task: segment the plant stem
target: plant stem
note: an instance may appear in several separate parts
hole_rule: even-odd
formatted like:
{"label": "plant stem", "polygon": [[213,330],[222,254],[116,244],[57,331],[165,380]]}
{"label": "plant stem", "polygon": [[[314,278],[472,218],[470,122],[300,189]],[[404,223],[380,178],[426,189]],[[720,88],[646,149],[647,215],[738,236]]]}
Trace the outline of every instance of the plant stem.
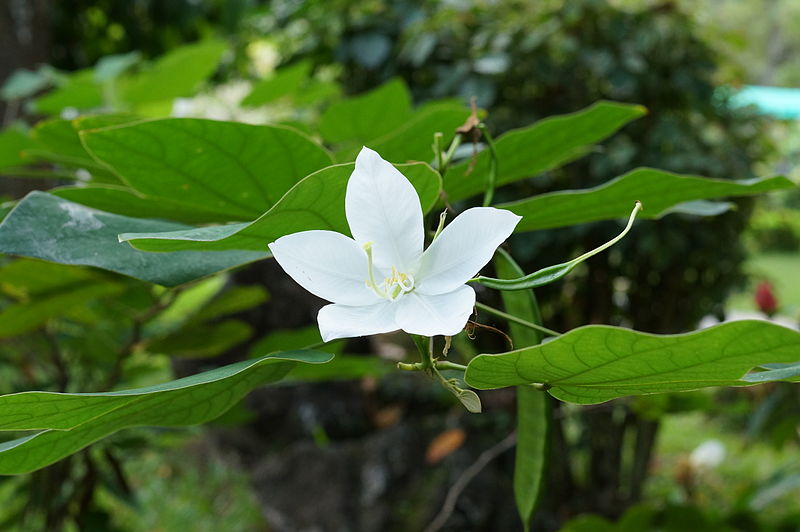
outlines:
{"label": "plant stem", "polygon": [[541,332],[549,336],[559,336],[560,333],[517,317],[479,302],[475,303],[476,308],[483,310],[506,320]]}
{"label": "plant stem", "polygon": [[487,188],[484,195],[483,206],[486,207],[492,203],[497,176],[498,166],[498,158],[493,138],[484,123],[480,123],[477,127],[481,132],[487,144],[490,154],[490,166],[488,174]]}
{"label": "plant stem", "polygon": [[434,148],[436,160],[436,167],[437,171],[441,174],[443,173],[443,157],[442,146],[441,146],[443,134],[440,132],[434,132]]}
{"label": "plant stem", "polygon": [[452,141],[447,150],[441,158],[441,161],[437,169],[443,178],[447,168],[450,164],[457,148],[459,147],[462,141],[461,134],[456,134]]}
{"label": "plant stem", "polygon": [[421,371],[431,372],[434,368],[432,355],[433,339],[424,336],[416,335],[411,335],[412,338],[420,354],[421,360],[419,368]]}

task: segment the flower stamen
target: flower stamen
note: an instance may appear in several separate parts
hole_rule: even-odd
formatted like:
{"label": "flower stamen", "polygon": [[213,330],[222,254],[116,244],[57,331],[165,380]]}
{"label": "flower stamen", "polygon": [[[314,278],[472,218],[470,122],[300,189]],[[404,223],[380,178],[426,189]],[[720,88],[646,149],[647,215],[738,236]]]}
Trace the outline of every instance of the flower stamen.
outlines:
{"label": "flower stamen", "polygon": [[373,242],[367,242],[362,246],[367,254],[369,274],[369,279],[365,281],[366,286],[371,289],[379,297],[393,301],[403,294],[410,292],[414,289],[415,283],[413,275],[397,271],[396,267],[393,266],[391,270],[391,277],[386,277],[380,286],[375,280],[373,265],[373,261],[372,250]]}

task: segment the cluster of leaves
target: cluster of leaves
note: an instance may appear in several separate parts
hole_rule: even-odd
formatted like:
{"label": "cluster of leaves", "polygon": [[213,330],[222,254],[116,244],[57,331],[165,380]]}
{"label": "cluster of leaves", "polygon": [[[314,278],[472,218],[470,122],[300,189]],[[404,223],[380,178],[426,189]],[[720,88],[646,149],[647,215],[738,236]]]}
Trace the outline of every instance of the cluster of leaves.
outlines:
{"label": "cluster of leaves", "polygon": [[[11,262],[11,272],[85,264],[164,286],[179,286],[266,256],[265,243],[286,234],[309,229],[331,229],[348,234],[342,201],[355,149],[366,143],[389,159],[419,161],[397,166],[416,188],[426,212],[444,198],[454,204],[485,191],[493,155],[488,149],[451,166],[442,175],[425,162],[433,159],[429,143],[440,130],[451,137],[470,111],[449,101],[433,102],[414,109],[406,85],[394,80],[366,94],[329,105],[319,115],[316,132],[332,151],[292,128],[184,118],[142,120],[131,114],[106,114],[44,121],[27,136],[18,133],[11,142],[25,142],[12,171],[28,161],[54,163],[57,176],[84,176],[76,185],[31,194],[17,203],[0,226],[0,249],[6,253],[47,260],[58,264]],[[542,394],[525,385],[535,384],[561,399],[585,404],[625,395],[683,390],[715,385],[742,385],[796,377],[797,333],[765,324],[745,322],[684,336],[656,337],[614,328],[592,326],[574,331],[538,348],[536,339],[516,330],[520,351],[474,358],[463,377],[474,388],[521,386],[521,457],[541,457],[542,439],[533,437],[545,407]],[[298,363],[320,364],[331,360],[325,353],[284,351],[159,385],[118,391],[81,394],[26,392],[1,397],[3,430],[29,433],[0,446],[0,466],[5,474],[24,473],[54,462],[115,431],[135,425],[183,425],[203,422],[224,412],[252,388],[282,378]],[[498,205],[524,216],[520,232],[626,217],[635,198],[651,206],[646,215],[655,219],[671,212],[703,213],[708,205],[695,202],[731,195],[748,195],[793,186],[782,177],[736,182],[687,176],[640,168],[596,188],[551,193]],[[153,312],[137,307],[122,353],[109,352],[111,386],[117,384],[119,368],[133,351],[205,356],[217,353],[251,334],[236,320],[207,321],[262,301],[264,293],[242,287],[219,295],[225,279],[216,275],[179,294],[167,305],[159,298]],[[498,188],[546,172],[583,154],[594,144],[644,113],[639,106],[601,102],[576,113],[547,119],[500,136],[495,143]],[[542,463],[521,459],[517,482],[520,508],[526,522],[533,509]],[[84,296],[67,287],[69,311],[91,297],[120,304],[125,281],[105,280]],[[53,315],[34,311],[35,320],[10,334],[40,327]],[[507,299],[506,305],[534,321],[523,300]],[[292,67],[271,80],[299,79],[298,85],[308,82]],[[58,305],[34,300],[28,304],[56,312]],[[97,101],[78,100],[76,107],[96,108]],[[741,378],[752,367],[762,365],[765,371]],[[184,95],[191,88],[186,84],[170,96]]]}
{"label": "cluster of leaves", "polygon": [[[275,103],[315,109],[301,121],[267,126],[184,118],[141,120],[165,114],[175,97],[189,96],[213,73],[227,46],[214,40],[175,51],[147,66],[135,56],[119,56],[80,73],[52,78],[57,87],[31,101],[37,113],[58,114],[69,107],[80,116],[45,120],[29,132],[11,129],[1,135],[4,173],[75,179],[74,185],[31,194],[13,206],[0,227],[1,252],[55,262],[58,266],[24,259],[9,264],[26,272],[47,266],[77,272],[74,286],[31,288],[43,301],[9,290],[9,309],[28,325],[11,324],[9,334],[33,341],[23,333],[64,325],[77,336],[96,325],[76,310],[95,300],[100,318],[113,315],[129,290],[150,297],[101,348],[107,364],[82,363],[80,347],[66,356],[92,369],[96,379],[35,381],[35,387],[74,391],[150,384],[136,379],[133,352],[149,363],[155,353],[209,357],[250,336],[245,324],[221,317],[263,300],[263,292],[241,287],[224,292],[224,277],[214,276],[180,293],[151,289],[139,282],[74,267],[92,266],[166,287],[181,286],[266,257],[266,243],[283,235],[307,229],[330,229],[348,234],[342,201],[355,152],[365,143],[393,162],[414,161],[397,166],[416,187],[427,213],[445,199],[458,208],[486,190],[494,154],[465,149],[448,169],[436,167],[430,146],[437,131],[448,141],[470,113],[461,103],[440,99],[414,107],[408,85],[395,79],[366,94],[337,100],[338,88],[317,78],[309,62],[295,62],[259,83],[237,104],[258,109]],[[518,386],[520,409],[516,502],[525,522],[531,517],[541,479],[548,403],[542,389],[559,399],[584,404],[625,396],[797,378],[798,334],[768,325],[745,322],[688,335],[653,336],[610,327],[582,327],[541,346],[529,330],[511,326],[517,351],[473,358],[463,378],[474,388]],[[628,171],[636,157],[589,158],[593,180],[580,184],[558,168],[593,150],[595,145],[644,113],[640,106],[601,102],[577,112],[526,124],[539,116],[516,114],[524,127],[502,134],[494,144],[499,205],[524,216],[519,233],[625,218],[635,199],[645,202],[644,216],[656,219],[674,212],[695,216],[724,213],[731,205],[717,198],[757,194],[793,186],[784,178],[725,181],[644,168]],[[363,370],[329,361],[329,355],[278,344],[270,347],[279,353],[159,385],[89,394],[30,392],[2,396],[2,429],[27,434],[0,445],[0,469],[9,474],[39,469],[119,429],[139,425],[180,425],[203,422],[225,411],[253,387],[280,379],[295,367],[303,378],[335,377]],[[539,322],[530,292],[503,295],[507,310],[524,321]],[[30,97],[50,81],[11,85],[6,98]],[[483,79],[501,83],[517,78],[492,75],[491,65],[504,62],[492,57],[481,62]],[[521,272],[513,261],[496,265],[502,277],[517,277]],[[674,123],[652,142],[676,138],[686,131]],[[500,97],[496,124],[512,121]],[[590,16],[564,11],[564,27]],[[88,278],[101,280],[100,286],[74,295]],[[623,153],[634,144],[629,140],[615,140],[614,153]],[[382,48],[361,43],[351,49],[376,54]],[[570,100],[549,108],[566,111],[581,107]],[[121,363],[125,376],[105,382]],[[526,49],[512,38],[505,51]],[[548,176],[541,188],[527,177]],[[514,99],[542,109],[538,99]],[[569,251],[554,247],[554,255],[569,256]],[[461,84],[479,95],[480,85]],[[15,305],[34,305],[22,313]],[[744,375],[758,365],[764,370]]]}

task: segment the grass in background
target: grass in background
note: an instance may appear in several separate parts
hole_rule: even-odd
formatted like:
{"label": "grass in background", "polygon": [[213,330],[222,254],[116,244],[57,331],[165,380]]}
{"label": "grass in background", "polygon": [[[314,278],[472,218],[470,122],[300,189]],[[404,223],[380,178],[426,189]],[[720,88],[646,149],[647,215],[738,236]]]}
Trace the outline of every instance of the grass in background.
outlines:
{"label": "grass in background", "polygon": [[800,319],[800,253],[765,253],[751,255],[746,264],[746,268],[752,280],[747,290],[733,295],[728,301],[729,310],[753,311],[757,310],[754,300],[755,288],[758,282],[766,280],[772,284],[780,306],[779,313],[790,318]]}

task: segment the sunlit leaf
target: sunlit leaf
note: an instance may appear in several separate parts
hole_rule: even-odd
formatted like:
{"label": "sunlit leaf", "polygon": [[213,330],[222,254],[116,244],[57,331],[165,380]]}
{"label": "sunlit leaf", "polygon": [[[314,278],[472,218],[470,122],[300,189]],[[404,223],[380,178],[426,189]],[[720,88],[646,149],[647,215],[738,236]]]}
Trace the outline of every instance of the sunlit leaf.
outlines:
{"label": "sunlit leaf", "polygon": [[172,51],[161,57],[148,69],[121,83],[122,100],[136,104],[155,101],[170,100],[179,97],[193,95],[198,85],[213,73],[227,48],[227,43],[211,40],[183,46]]}
{"label": "sunlit leaf", "polygon": [[388,134],[403,125],[411,117],[411,94],[403,81],[395,79],[367,93],[332,104],[326,109],[321,118],[319,128],[321,134],[326,141],[334,143],[349,141],[359,145]]}
{"label": "sunlit leaf", "polygon": [[310,61],[306,60],[288,66],[282,67],[271,76],[256,83],[249,94],[242,100],[241,105],[247,107],[255,107],[270,103],[280,98],[291,95],[299,90],[303,83],[307,81],[310,75],[312,65]]}
{"label": "sunlit leaf", "polygon": [[[328,167],[305,178],[288,192],[277,204],[254,222],[197,228],[170,232],[126,233],[120,235],[121,241],[128,241],[136,248],[148,251],[203,250],[238,249],[243,250],[255,250],[264,249],[265,245],[284,235],[306,230],[318,229],[329,230],[350,234],[343,207],[346,185],[354,166],[350,163]],[[411,181],[418,193],[424,210],[429,210],[438,199],[440,188],[440,180],[437,172],[425,163],[415,163],[407,165],[397,165],[398,169]]]}
{"label": "sunlit leaf", "polygon": [[305,176],[330,164],[332,159],[324,149],[306,136],[288,128],[196,119],[179,119],[171,118],[145,121],[94,130],[82,130],[81,135],[85,145],[93,156],[107,165],[138,193],[155,198],[165,198],[171,203],[183,205],[184,210],[192,208],[199,212],[208,213],[211,220],[223,215],[229,220],[252,220],[271,207],[288,190]]}

